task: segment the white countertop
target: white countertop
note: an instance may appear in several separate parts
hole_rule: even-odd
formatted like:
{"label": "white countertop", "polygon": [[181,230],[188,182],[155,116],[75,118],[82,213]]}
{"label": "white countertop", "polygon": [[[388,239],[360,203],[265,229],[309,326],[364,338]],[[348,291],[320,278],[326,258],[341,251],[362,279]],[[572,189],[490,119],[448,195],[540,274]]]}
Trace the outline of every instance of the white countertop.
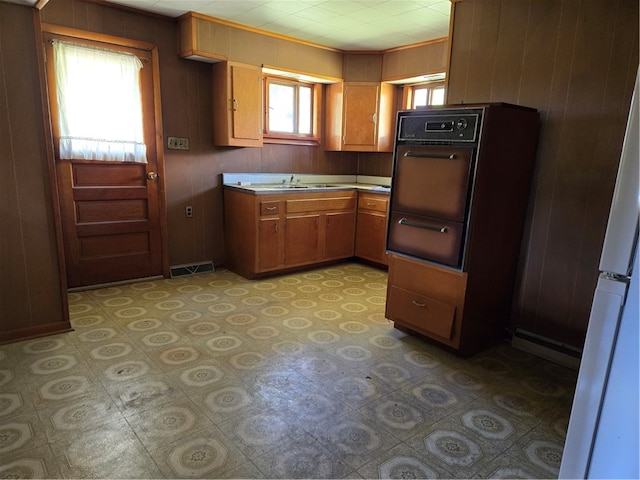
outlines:
{"label": "white countertop", "polygon": [[325,175],[281,173],[222,173],[223,186],[257,193],[310,192],[333,190],[346,190],[353,189],[389,193],[391,181],[390,177],[354,175]]}

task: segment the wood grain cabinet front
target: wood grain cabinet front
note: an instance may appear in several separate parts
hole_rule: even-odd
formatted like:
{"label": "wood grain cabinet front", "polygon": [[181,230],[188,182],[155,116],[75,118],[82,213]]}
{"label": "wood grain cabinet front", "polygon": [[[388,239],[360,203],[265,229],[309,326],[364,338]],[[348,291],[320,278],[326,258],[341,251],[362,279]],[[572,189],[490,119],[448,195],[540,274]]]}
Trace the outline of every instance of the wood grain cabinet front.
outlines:
{"label": "wood grain cabinet front", "polygon": [[221,62],[213,65],[213,90],[214,144],[221,146],[250,147],[259,147],[263,145],[262,122],[262,72],[261,67],[233,62]]}
{"label": "wood grain cabinet front", "polygon": [[328,85],[326,91],[325,132],[325,150],[337,151],[391,152],[393,148],[393,131],[395,119],[396,91],[394,85],[382,82],[343,82]]}
{"label": "wood grain cabinet front", "polygon": [[226,266],[231,270],[247,278],[253,278],[259,275],[291,268],[351,257],[354,252],[354,245],[357,192],[353,191],[306,193],[280,193],[257,195],[231,188],[224,188],[225,239],[227,255]]}
{"label": "wood grain cabinet front", "polygon": [[464,312],[467,283],[467,274],[422,262],[392,253],[389,257],[390,264],[385,315],[398,327],[404,327],[430,338],[455,350],[461,350],[464,346],[463,341],[468,333],[462,330],[462,320]]}
{"label": "wood grain cabinet front", "polygon": [[360,192],[358,200],[358,207],[356,227],[355,250],[355,256],[361,258],[384,265],[388,265],[388,261],[385,249],[388,205],[389,195],[382,193],[368,193]]}

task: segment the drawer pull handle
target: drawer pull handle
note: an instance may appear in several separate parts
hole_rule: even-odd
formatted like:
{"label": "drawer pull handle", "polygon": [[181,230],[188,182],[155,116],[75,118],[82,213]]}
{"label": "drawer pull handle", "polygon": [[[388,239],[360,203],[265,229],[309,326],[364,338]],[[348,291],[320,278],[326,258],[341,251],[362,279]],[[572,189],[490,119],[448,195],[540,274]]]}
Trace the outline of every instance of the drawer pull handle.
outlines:
{"label": "drawer pull handle", "polygon": [[420,303],[414,300],[412,300],[412,303],[416,306],[420,307],[424,307],[427,305],[424,303]]}
{"label": "drawer pull handle", "polygon": [[265,207],[265,211],[266,210],[272,211],[276,209],[276,207],[274,206],[270,206],[272,207]]}
{"label": "drawer pull handle", "polygon": [[402,218],[396,222],[400,225],[404,225],[424,229],[441,233],[447,233],[449,227],[442,227],[430,225],[420,224],[412,222],[406,220],[406,218]]}
{"label": "drawer pull handle", "polygon": [[367,203],[367,205],[368,207],[372,207],[376,205],[375,203]]}
{"label": "drawer pull handle", "polygon": [[457,154],[447,154],[425,153],[419,153],[408,151],[404,153],[404,157],[426,158],[443,159],[455,159]]}

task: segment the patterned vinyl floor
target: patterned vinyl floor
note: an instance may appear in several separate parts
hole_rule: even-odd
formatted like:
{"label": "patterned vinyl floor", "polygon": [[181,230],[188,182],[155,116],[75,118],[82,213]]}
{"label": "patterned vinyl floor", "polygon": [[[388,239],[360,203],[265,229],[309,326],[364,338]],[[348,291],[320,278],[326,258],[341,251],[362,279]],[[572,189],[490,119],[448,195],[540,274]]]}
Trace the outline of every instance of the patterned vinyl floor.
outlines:
{"label": "patterned vinyl floor", "polygon": [[0,346],[0,478],[553,478],[557,477],[577,373],[504,344],[465,360],[398,330],[384,317],[387,272],[354,262],[257,281],[248,281],[224,269],[210,274],[112,287],[68,294],[74,332]]}

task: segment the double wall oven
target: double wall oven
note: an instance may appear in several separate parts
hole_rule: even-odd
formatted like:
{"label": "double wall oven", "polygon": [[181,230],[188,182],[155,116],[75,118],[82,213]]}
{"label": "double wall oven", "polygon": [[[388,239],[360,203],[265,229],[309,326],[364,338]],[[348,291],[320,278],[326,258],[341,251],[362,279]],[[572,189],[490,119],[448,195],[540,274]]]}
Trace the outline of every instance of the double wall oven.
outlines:
{"label": "double wall oven", "polygon": [[537,110],[507,104],[447,106],[399,112],[397,119],[389,219],[387,231],[387,250],[390,255],[387,315],[395,324],[432,338],[457,350],[471,353],[487,343],[503,336],[520,246],[529,193],[530,180],[535,158],[538,128]]}
{"label": "double wall oven", "polygon": [[389,250],[407,254],[459,269],[463,267],[465,239],[469,215],[478,146],[482,122],[482,109],[468,111],[452,111],[418,115],[400,115],[398,121],[391,205],[388,245]]}

